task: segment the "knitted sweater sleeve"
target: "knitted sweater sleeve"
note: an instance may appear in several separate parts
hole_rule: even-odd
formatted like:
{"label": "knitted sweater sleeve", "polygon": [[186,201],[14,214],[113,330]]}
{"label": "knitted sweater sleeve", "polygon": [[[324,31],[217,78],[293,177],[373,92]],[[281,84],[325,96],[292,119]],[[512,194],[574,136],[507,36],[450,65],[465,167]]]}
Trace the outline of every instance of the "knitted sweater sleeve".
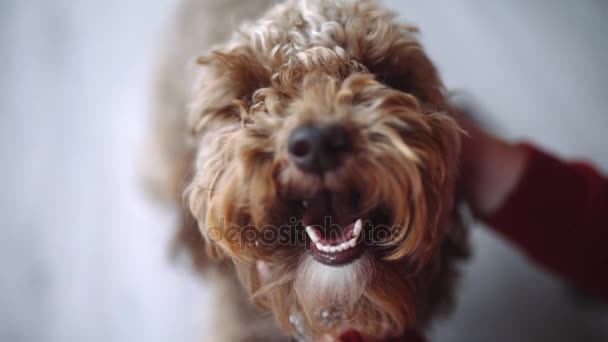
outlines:
{"label": "knitted sweater sleeve", "polygon": [[524,145],[530,154],[526,168],[519,183],[496,212],[490,216],[483,219],[491,228],[512,242],[535,262],[575,286],[608,300],[608,179],[587,163],[566,163],[529,145]]}

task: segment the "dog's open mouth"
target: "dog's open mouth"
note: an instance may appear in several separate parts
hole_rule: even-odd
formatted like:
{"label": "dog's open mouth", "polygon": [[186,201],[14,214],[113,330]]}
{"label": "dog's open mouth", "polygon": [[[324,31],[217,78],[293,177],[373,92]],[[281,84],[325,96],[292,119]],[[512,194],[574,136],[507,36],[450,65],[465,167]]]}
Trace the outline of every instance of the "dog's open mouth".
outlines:
{"label": "dog's open mouth", "polygon": [[323,191],[312,198],[302,201],[303,210],[302,215],[302,222],[305,227],[310,244],[310,252],[315,259],[323,264],[335,266],[347,264],[359,258],[363,251],[363,218],[359,216],[356,196],[349,194],[338,194],[327,191]]}

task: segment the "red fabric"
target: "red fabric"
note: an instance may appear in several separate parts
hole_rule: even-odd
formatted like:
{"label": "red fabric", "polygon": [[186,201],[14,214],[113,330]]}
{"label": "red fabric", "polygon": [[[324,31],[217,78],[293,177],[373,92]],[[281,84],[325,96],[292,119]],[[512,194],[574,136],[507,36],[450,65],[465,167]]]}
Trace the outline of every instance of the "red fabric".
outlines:
{"label": "red fabric", "polygon": [[581,163],[565,163],[528,145],[522,145],[530,152],[528,163],[519,183],[499,210],[495,214],[483,220],[499,233],[511,241],[521,249],[533,260],[567,281],[604,299],[608,299],[608,179],[587,164]]}
{"label": "red fabric", "polygon": [[350,330],[340,336],[340,341],[343,342],[364,342],[363,338],[358,332],[353,330]]}
{"label": "red fabric", "polygon": [[[415,332],[410,332],[405,335],[401,337],[395,338],[385,339],[381,342],[426,342],[426,340],[420,335]],[[364,338],[356,331],[350,330],[340,336],[340,342],[365,342]]]}

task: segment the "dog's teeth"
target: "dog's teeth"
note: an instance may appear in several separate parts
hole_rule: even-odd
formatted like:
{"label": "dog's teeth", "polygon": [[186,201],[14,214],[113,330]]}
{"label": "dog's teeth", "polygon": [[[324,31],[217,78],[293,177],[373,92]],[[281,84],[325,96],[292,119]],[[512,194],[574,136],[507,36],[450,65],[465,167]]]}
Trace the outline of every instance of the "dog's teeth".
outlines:
{"label": "dog's teeth", "polygon": [[354,233],[352,238],[337,245],[327,245],[322,243],[315,229],[309,226],[306,227],[306,231],[309,236],[311,240],[315,245],[317,250],[327,253],[336,253],[341,252],[347,250],[356,246],[358,238],[358,235],[360,235],[361,229],[361,220],[358,220],[355,227],[360,227],[354,229],[359,233],[355,234]]}
{"label": "dog's teeth", "polygon": [[315,231],[312,227],[308,226],[306,227],[306,231],[308,235],[313,243],[318,243],[319,239]]}
{"label": "dog's teeth", "polygon": [[358,237],[361,232],[362,228],[362,221],[361,219],[357,219],[357,220],[355,223],[354,229],[353,230],[353,234],[355,238]]}
{"label": "dog's teeth", "polygon": [[321,251],[329,253],[330,252],[332,252],[333,247],[326,245],[323,244],[319,242],[316,242],[316,248]]}
{"label": "dog's teeth", "polygon": [[307,200],[302,200],[301,202],[301,206],[306,209],[309,207],[309,204]]}

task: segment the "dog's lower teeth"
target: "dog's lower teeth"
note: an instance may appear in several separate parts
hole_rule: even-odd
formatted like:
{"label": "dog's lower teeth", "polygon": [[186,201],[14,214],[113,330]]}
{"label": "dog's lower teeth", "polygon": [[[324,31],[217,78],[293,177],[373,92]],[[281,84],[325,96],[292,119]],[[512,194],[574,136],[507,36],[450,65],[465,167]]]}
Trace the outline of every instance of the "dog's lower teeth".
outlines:
{"label": "dog's lower teeth", "polygon": [[318,250],[328,253],[332,253],[341,252],[348,249],[355,247],[357,243],[357,237],[353,238],[336,246],[325,245],[320,242],[313,242]]}

